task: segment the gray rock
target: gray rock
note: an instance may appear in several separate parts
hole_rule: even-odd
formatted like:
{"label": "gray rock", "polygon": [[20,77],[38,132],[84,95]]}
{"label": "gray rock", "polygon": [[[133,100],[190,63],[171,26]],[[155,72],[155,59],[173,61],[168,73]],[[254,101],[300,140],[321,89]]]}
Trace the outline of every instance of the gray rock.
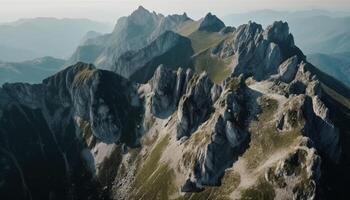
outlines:
{"label": "gray rock", "polygon": [[276,21],[271,25],[267,27],[263,34],[265,40],[270,41],[268,42],[273,42],[279,45],[283,45],[287,47],[293,47],[294,45],[294,41],[293,37],[289,32],[289,28],[288,23],[280,21]]}
{"label": "gray rock", "polygon": [[265,176],[265,180],[272,184],[275,187],[283,190],[283,194],[277,192],[277,197],[284,196],[293,196],[294,199],[317,199],[319,196],[317,189],[320,185],[321,169],[321,159],[316,153],[314,148],[302,145],[299,146],[284,158],[278,162],[276,166],[271,167],[266,171]]}
{"label": "gray rock", "polygon": [[314,96],[312,99],[313,105],[313,109],[315,114],[323,120],[325,121],[329,121],[329,110],[326,106],[321,100],[319,96]]}
{"label": "gray rock", "polygon": [[235,27],[227,26],[225,27],[222,29],[221,29],[220,33],[224,35],[227,34],[232,33],[237,29]]}
{"label": "gray rock", "polygon": [[221,178],[224,174],[225,170],[233,165],[233,164],[244,151],[247,145],[248,133],[238,127],[238,124],[242,123],[242,120],[238,117],[243,110],[239,108],[243,107],[242,106],[236,93],[230,92],[225,95],[225,104],[224,108],[225,110],[224,114],[219,116],[216,121],[212,131],[211,141],[206,148],[206,152],[202,159],[199,159],[195,168],[194,173],[196,181],[199,185],[216,186],[220,185]]}
{"label": "gray rock", "polygon": [[151,99],[151,112],[154,116],[162,118],[166,118],[170,114],[174,112],[182,96],[185,92],[187,87],[188,80],[191,78],[192,74],[189,68],[185,73],[181,67],[176,72],[171,70],[167,68],[162,65],[160,65],[157,69],[153,77],[149,82],[151,87],[152,94]]}
{"label": "gray rock", "polygon": [[186,92],[179,102],[178,111],[177,134],[177,138],[179,139],[184,136],[190,136],[193,131],[196,130],[199,125],[208,119],[209,115],[213,109],[212,104],[211,89],[213,85],[212,82],[204,71],[201,75],[197,75],[193,76],[191,80],[188,82]]}
{"label": "gray rock", "polygon": [[234,66],[233,75],[236,76],[243,74],[246,76],[253,76],[257,80],[267,79],[270,75],[277,73],[277,69],[283,58],[281,50],[278,44],[271,41],[265,40],[263,37],[263,31],[262,26],[252,22],[249,22],[248,24],[238,27],[234,34],[233,46],[234,56]]}
{"label": "gray rock", "polygon": [[293,56],[285,61],[279,66],[279,70],[280,80],[286,83],[290,83],[295,77],[296,74],[298,70],[298,62],[299,60],[297,56]]}
{"label": "gray rock", "polygon": [[151,101],[151,111],[155,116],[159,116],[164,112],[168,111],[170,109],[174,108],[176,100],[175,98],[174,100],[174,91],[176,86],[177,76],[173,71],[167,69],[162,65],[160,65],[155,72],[154,76],[153,77],[150,81],[151,86],[153,94]]}

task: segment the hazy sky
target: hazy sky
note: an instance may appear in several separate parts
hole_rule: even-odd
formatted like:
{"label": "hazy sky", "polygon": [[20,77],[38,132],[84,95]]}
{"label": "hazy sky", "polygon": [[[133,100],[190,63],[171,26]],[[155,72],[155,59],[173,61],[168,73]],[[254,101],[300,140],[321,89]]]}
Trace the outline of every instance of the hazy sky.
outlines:
{"label": "hazy sky", "polygon": [[190,17],[198,18],[210,11],[220,16],[223,16],[230,13],[235,13],[261,9],[295,10],[308,9],[320,9],[335,10],[350,11],[350,0],[141,0],[55,0],[0,0],[0,22],[14,21],[20,18],[45,17],[51,17],[86,18],[94,19],[100,21],[114,22],[118,17],[127,15],[142,4],[147,9],[166,14],[179,13],[187,12]]}

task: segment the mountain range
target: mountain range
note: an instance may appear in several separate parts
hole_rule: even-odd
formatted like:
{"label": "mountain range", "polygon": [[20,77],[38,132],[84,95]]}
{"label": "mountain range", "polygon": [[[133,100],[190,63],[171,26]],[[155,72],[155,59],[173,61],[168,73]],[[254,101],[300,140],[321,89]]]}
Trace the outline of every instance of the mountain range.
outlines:
{"label": "mountain range", "polygon": [[350,89],[343,83],[311,64],[303,52],[294,41],[294,37],[287,22],[277,21],[266,27],[251,21],[235,27],[228,26],[215,15],[209,13],[197,22],[185,14],[164,16],[140,7],[129,16],[120,18],[111,34],[91,34],[83,40],[71,58],[65,64],[66,68],[36,84],[20,83],[5,83],[0,89],[0,199],[175,199],[179,200],[198,199],[347,199],[347,182],[350,177],[349,167],[350,159]]}
{"label": "mountain range", "polygon": [[320,54],[322,53],[308,55],[308,60],[320,69],[329,75],[335,77],[343,83],[350,87],[350,76],[349,78],[350,70],[350,53],[348,52],[342,52],[344,53],[328,54]]}
{"label": "mountain range", "polygon": [[37,59],[20,62],[0,62],[0,85],[1,85],[7,82],[12,83],[16,82],[39,83],[45,78],[52,75],[56,73],[62,69],[66,61],[61,59],[58,59],[50,57],[37,58]]}
{"label": "mountain range", "polygon": [[23,19],[10,23],[0,24],[0,44],[1,48],[0,53],[0,60],[7,62],[19,62],[34,59],[39,57],[50,56],[65,59],[70,56],[79,43],[81,39],[88,31],[97,31],[102,33],[110,31],[111,27],[109,25],[85,19],[67,19],[45,18],[35,18],[31,19]]}

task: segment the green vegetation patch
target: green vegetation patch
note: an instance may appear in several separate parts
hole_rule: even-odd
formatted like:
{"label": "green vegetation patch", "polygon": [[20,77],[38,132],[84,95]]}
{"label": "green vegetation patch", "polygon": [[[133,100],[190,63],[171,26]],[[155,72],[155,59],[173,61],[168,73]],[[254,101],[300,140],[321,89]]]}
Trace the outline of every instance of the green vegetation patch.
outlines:
{"label": "green vegetation patch", "polygon": [[[168,197],[172,195],[172,194],[176,193],[177,189],[173,182],[175,178],[175,174],[174,170],[170,168],[168,164],[161,164],[142,184],[135,193],[131,195],[131,199],[158,200],[165,200],[170,198]],[[156,166],[159,166],[155,163],[152,163]]]}
{"label": "green vegetation patch", "polygon": [[149,154],[147,158],[144,163],[139,170],[136,176],[135,182],[135,186],[138,187],[142,186],[152,174],[154,172],[155,172],[158,166],[159,165],[157,165],[161,157],[163,152],[167,146],[169,142],[169,136],[168,135],[166,136],[160,140],[160,142],[155,145],[155,146]]}
{"label": "green vegetation patch", "polygon": [[227,200],[231,199],[230,194],[237,188],[240,183],[240,175],[232,170],[228,170],[228,172],[227,170],[224,177],[223,177],[221,186],[217,187],[206,187],[204,191],[197,193],[187,193],[183,196],[177,199],[178,200],[206,200],[210,199],[215,200]]}
{"label": "green vegetation patch", "polygon": [[288,148],[295,140],[298,136],[302,135],[301,131],[303,127],[301,125],[295,128],[288,132],[282,133],[278,132],[274,118],[274,115],[277,110],[278,106],[278,102],[272,98],[262,97],[260,102],[261,106],[262,112],[257,121],[252,122],[250,129],[251,137],[250,148],[244,153],[243,158],[245,158],[247,162],[247,166],[251,169],[253,169],[261,165],[261,163],[267,159],[272,154],[284,148]]}
{"label": "green vegetation patch", "polygon": [[271,200],[275,198],[275,192],[273,186],[262,178],[261,178],[258,183],[258,184],[250,188],[243,190],[241,194],[241,200]]}
{"label": "green vegetation patch", "polygon": [[226,37],[221,34],[216,32],[212,33],[213,32],[200,31],[196,31],[194,32],[188,36],[192,43],[192,45],[193,49],[196,54],[216,45],[225,39]]}
{"label": "green vegetation patch", "polygon": [[193,58],[194,67],[197,72],[201,72],[206,71],[213,82],[218,83],[222,82],[224,80],[230,75],[232,71],[230,67],[228,66],[230,65],[232,61],[232,57],[227,57],[229,58],[222,59],[216,56],[212,56],[209,48],[208,50],[204,51]]}
{"label": "green vegetation patch", "polygon": [[201,22],[199,21],[187,21],[177,32],[181,35],[186,37],[190,35],[197,30],[198,30],[199,27]]}

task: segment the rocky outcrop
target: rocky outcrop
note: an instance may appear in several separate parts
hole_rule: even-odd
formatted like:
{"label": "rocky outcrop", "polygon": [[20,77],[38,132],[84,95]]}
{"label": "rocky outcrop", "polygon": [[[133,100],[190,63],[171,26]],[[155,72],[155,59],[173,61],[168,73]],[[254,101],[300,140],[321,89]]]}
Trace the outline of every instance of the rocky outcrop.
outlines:
{"label": "rocky outcrop", "polygon": [[[93,134],[102,141],[108,143],[118,142],[121,137],[124,127],[128,122],[123,119],[126,115],[130,111],[138,104],[136,94],[126,79],[112,73],[105,71],[96,70],[92,65],[88,65],[81,63],[68,68],[49,78],[44,80],[41,86],[41,93],[30,93],[34,95],[46,94],[36,97],[40,99],[39,108],[48,116],[50,123],[61,123],[58,121],[60,109],[70,109],[75,115],[71,117],[77,117],[83,120],[91,122]],[[4,90],[7,90],[14,99],[21,99],[22,92],[18,90],[14,90],[12,85],[4,85]],[[25,102],[20,103],[26,106]]]}
{"label": "rocky outcrop", "polygon": [[285,61],[279,66],[279,70],[280,80],[287,83],[288,83],[295,79],[294,78],[298,70],[297,65],[298,67],[298,62],[299,60],[297,56],[294,56]]}
{"label": "rocky outcrop", "polygon": [[201,23],[198,29],[200,31],[214,32],[218,32],[224,28],[225,26],[225,24],[218,18],[210,13],[208,13],[204,18]]}
{"label": "rocky outcrop", "polygon": [[214,48],[213,48],[212,53],[223,59],[233,56],[232,68],[233,70],[232,76],[237,76],[243,73],[245,77],[253,76],[258,81],[269,78],[270,76],[279,72],[284,75],[284,78],[288,79],[292,79],[291,77],[297,71],[291,67],[284,66],[288,64],[280,65],[286,59],[295,56],[298,63],[302,60],[305,60],[305,57],[299,49],[295,46],[293,37],[289,32],[288,24],[283,22],[277,22],[263,30],[262,26],[253,22],[248,22],[250,23],[238,27],[233,33],[233,39],[226,39]]}
{"label": "rocky outcrop", "polygon": [[283,58],[281,50],[278,44],[263,38],[263,30],[261,26],[255,23],[250,22],[249,24],[240,26],[236,31],[234,35],[233,52],[234,50],[234,60],[235,64],[233,73],[234,75],[245,74],[245,76],[253,76],[255,79],[260,80],[265,78],[272,74],[275,74],[279,65],[282,61]]}
{"label": "rocky outcrop", "polygon": [[148,81],[153,75],[157,67],[161,64],[171,69],[175,69],[180,66],[188,66],[193,52],[190,40],[171,31],[167,31],[160,36],[149,45],[137,51],[133,52],[127,52],[119,57],[116,61],[112,70],[124,77],[139,83],[144,83]]}
{"label": "rocky outcrop", "polygon": [[193,131],[197,129],[200,124],[207,120],[210,114],[213,110],[213,104],[211,96],[211,89],[213,85],[212,81],[209,78],[205,72],[199,75],[194,75],[187,85],[186,93],[184,95],[181,99],[179,103],[177,114],[178,119],[177,126],[177,138],[179,139],[185,136],[190,136]]}
{"label": "rocky outcrop", "polygon": [[306,138],[300,138],[301,142],[299,146],[298,146],[284,158],[277,163],[277,165],[268,169],[265,174],[265,180],[272,184],[276,188],[275,190],[276,194],[275,199],[283,199],[291,195],[295,199],[318,199],[320,194],[318,188],[321,182],[321,158],[316,154],[316,150],[311,146],[311,142]]}
{"label": "rocky outcrop", "polygon": [[306,118],[305,135],[311,139],[314,143],[316,148],[329,159],[335,162],[339,162],[341,154],[340,137],[339,129],[326,119],[323,119],[316,114],[323,113],[327,113],[325,112],[312,109],[315,107],[319,109],[318,105],[312,105],[314,104],[311,98],[308,98],[303,108]]}
{"label": "rocky outcrop", "polygon": [[185,72],[181,67],[175,72],[167,68],[162,65],[160,65],[157,69],[153,77],[150,81],[151,88],[152,92],[151,103],[151,110],[152,114],[158,117],[162,118],[168,114],[174,112],[182,95],[183,95],[186,89],[188,81],[191,79],[192,74],[190,68]]}
{"label": "rocky outcrop", "polygon": [[327,157],[335,162],[338,162],[341,153],[341,149],[339,143],[339,138],[340,134],[339,131],[330,121],[328,117],[328,109],[320,99],[318,95],[312,94],[314,95],[301,94],[296,96],[294,95],[290,97],[287,102],[283,105],[283,109],[280,113],[277,119],[276,124],[277,129],[281,131],[291,131],[302,127],[304,135],[308,137],[312,140],[314,144],[316,149],[323,153]]}
{"label": "rocky outcrop", "polygon": [[222,29],[221,29],[220,33],[224,35],[227,34],[232,33],[237,29],[235,27],[227,26],[225,27]]}
{"label": "rocky outcrop", "polygon": [[244,130],[241,129],[239,124],[242,124],[242,120],[240,117],[242,111],[242,103],[240,102],[240,98],[236,93],[230,92],[224,95],[225,102],[222,115],[218,117],[212,132],[211,141],[206,148],[206,152],[202,159],[198,161],[196,167],[195,165],[194,173],[197,184],[208,186],[216,186],[220,185],[222,176],[224,175],[225,170],[233,165],[233,164],[244,151],[247,145],[248,133]]}
{"label": "rocky outcrop", "polygon": [[263,34],[264,39],[270,42],[272,42],[287,48],[292,48],[294,45],[294,40],[293,35],[289,33],[289,27],[287,22],[277,21],[271,25],[267,27]]}

